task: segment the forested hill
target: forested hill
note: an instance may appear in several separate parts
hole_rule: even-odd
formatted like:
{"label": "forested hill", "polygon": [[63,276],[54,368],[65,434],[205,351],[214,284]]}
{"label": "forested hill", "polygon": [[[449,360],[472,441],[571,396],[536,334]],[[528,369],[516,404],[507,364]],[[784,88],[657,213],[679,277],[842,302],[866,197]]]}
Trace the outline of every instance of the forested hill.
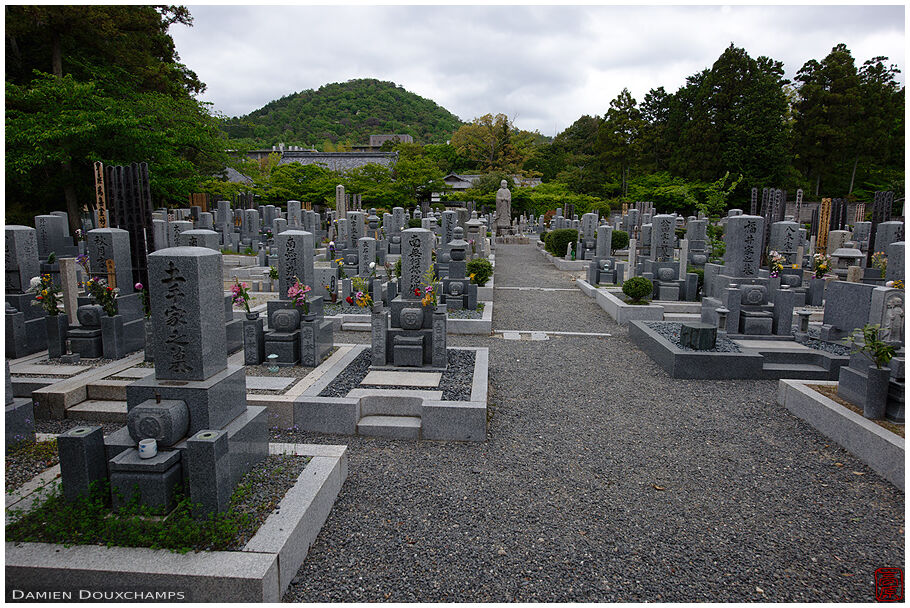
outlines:
{"label": "forested hill", "polygon": [[407,91],[394,83],[370,79],[359,79],[341,83],[326,84],[317,90],[307,90],[278,99],[245,116],[227,119],[222,125],[230,138],[245,139],[257,145],[270,146],[282,141],[287,144],[317,147],[368,144],[370,134],[410,134],[420,144],[445,143],[462,123],[458,117],[434,102]]}

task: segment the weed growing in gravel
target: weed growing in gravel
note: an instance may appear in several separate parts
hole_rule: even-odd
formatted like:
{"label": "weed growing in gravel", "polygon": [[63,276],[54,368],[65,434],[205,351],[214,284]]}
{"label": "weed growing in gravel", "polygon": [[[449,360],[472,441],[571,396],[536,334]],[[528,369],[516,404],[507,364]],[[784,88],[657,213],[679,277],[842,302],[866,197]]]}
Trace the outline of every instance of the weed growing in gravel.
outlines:
{"label": "weed growing in gravel", "polygon": [[7,453],[5,470],[7,482],[7,493],[15,491],[18,485],[8,483],[13,473],[12,468],[22,466],[23,462],[28,462],[35,465],[34,469],[47,469],[58,463],[57,443],[55,439],[49,441],[29,442],[21,442],[10,448]]}

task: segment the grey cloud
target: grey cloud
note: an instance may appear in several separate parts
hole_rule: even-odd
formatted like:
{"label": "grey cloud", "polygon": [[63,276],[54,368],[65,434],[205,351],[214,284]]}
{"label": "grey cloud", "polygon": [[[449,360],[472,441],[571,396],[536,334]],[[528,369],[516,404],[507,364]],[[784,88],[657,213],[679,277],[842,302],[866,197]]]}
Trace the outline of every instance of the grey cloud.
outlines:
{"label": "grey cloud", "polygon": [[372,77],[392,81],[439,104],[465,120],[488,113],[517,114],[519,127],[553,135],[553,124],[563,129],[584,113],[603,114],[612,98],[626,85],[639,101],[650,88],[662,85],[672,93],[693,73],[710,66],[731,42],[746,49],[752,56],[766,55],[783,62],[790,77],[810,58],[821,59],[839,41],[852,49],[858,65],[873,55],[887,55],[903,69],[904,7],[810,6],[573,6],[191,6],[196,26],[171,28],[182,60],[209,86],[203,98],[226,115],[244,115],[270,101],[295,92],[358,77]]}

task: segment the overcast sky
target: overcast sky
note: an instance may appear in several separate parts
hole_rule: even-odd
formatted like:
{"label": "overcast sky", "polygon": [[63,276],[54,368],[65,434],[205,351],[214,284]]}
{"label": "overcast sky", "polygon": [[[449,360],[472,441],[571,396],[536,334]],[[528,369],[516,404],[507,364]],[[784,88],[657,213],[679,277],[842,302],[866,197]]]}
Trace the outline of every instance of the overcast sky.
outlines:
{"label": "overcast sky", "polygon": [[394,82],[409,91],[432,100],[467,121],[487,113],[506,113],[521,128],[553,136],[584,114],[604,115],[612,99],[626,86],[639,103],[650,89],[660,86],[674,93],[687,77],[710,66],[731,42],[755,57],[764,55],[783,62],[790,79],[808,59],[822,60],[836,43],[845,42],[859,67],[867,59],[884,54],[901,70],[900,83],[905,83],[905,10],[903,5],[879,6],[569,6],[228,6],[190,5],[194,27],[172,25],[171,32],[182,60],[209,88],[199,97],[227,116],[242,116],[284,95],[356,78],[374,78]]}

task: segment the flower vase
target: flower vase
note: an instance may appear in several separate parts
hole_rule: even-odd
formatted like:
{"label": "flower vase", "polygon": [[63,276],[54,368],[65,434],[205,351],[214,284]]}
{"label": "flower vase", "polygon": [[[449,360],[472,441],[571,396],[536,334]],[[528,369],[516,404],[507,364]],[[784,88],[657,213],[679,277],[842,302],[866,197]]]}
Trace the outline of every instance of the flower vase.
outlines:
{"label": "flower vase", "polygon": [[252,321],[254,321],[259,318],[261,312],[257,311],[250,311],[245,313],[246,319]]}
{"label": "flower vase", "polygon": [[887,367],[879,368],[870,365],[867,372],[866,395],[863,414],[865,418],[876,420],[883,419],[885,414],[887,403],[891,369]]}
{"label": "flower vase", "polygon": [[47,315],[46,322],[48,353],[48,358],[53,359],[58,358],[67,352],[66,345],[66,338],[68,327],[68,320],[66,315],[62,314],[56,315]]}

